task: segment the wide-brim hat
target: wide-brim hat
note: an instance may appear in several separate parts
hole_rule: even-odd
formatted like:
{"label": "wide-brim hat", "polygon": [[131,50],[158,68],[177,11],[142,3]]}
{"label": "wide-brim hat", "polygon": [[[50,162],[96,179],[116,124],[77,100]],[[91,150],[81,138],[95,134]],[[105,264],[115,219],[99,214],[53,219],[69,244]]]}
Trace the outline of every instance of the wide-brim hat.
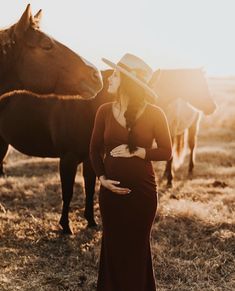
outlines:
{"label": "wide-brim hat", "polygon": [[117,69],[124,74],[130,78],[143,88],[145,89],[147,94],[149,94],[152,98],[157,99],[158,95],[149,87],[148,83],[152,77],[153,73],[153,71],[150,66],[146,64],[143,60],[133,54],[127,53],[120,60],[117,64],[114,63],[105,58],[102,58],[103,63],[104,62],[112,68]]}

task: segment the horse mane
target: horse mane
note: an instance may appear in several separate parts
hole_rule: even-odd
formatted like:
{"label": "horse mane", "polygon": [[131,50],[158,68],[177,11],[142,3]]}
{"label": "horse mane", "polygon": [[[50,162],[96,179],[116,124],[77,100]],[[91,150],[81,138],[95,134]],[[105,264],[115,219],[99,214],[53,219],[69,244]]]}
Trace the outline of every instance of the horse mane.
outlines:
{"label": "horse mane", "polygon": [[[0,54],[6,55],[7,54],[9,49],[13,48],[14,44],[15,46],[16,40],[14,34],[14,29],[16,25],[16,24],[13,25],[5,29],[0,29]],[[35,30],[40,30],[40,19],[32,17],[30,19],[30,28],[34,29]]]}
{"label": "horse mane", "polygon": [[14,29],[14,25],[6,29],[0,30],[0,54],[6,55],[8,52],[8,50],[12,49],[16,42],[15,39],[13,31]]}
{"label": "horse mane", "polygon": [[0,96],[0,101],[4,99],[8,99],[9,97],[13,96],[16,98],[19,96],[24,96],[26,95],[36,99],[48,99],[53,100],[51,99],[58,100],[84,100],[84,101],[93,99],[94,98],[86,99],[83,98],[79,95],[59,95],[54,93],[48,94],[41,94],[37,93],[27,90],[12,90],[14,91],[7,92]]}

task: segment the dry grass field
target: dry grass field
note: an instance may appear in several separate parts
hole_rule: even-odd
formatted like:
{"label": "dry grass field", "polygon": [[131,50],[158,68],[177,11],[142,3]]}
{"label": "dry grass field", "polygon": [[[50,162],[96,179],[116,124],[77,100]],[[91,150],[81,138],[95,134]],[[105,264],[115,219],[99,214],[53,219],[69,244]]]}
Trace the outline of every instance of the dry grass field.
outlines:
{"label": "dry grass field", "polygon": [[[160,184],[159,191],[160,202],[152,234],[152,243],[154,266],[158,290],[197,291],[205,290],[230,291],[235,290],[235,78],[229,79],[210,79],[209,83],[218,105],[218,111],[211,116],[202,118],[199,135],[195,171],[192,180],[187,179],[187,157],[182,167],[176,172],[174,185],[173,189],[167,190],[164,184]],[[56,291],[63,290],[94,291],[96,283],[101,233],[99,210],[96,195],[95,204],[96,219],[100,222],[98,229],[87,229],[83,218],[84,202],[83,184],[80,167],[76,177],[75,194],[72,202],[70,218],[73,224],[74,235],[70,237],[60,235],[58,228],[58,223],[61,207],[61,194],[58,170],[58,160],[27,157],[11,149],[6,162],[7,178],[0,178],[0,290],[23,291],[36,290]],[[155,164],[157,177],[161,177],[163,164]]]}

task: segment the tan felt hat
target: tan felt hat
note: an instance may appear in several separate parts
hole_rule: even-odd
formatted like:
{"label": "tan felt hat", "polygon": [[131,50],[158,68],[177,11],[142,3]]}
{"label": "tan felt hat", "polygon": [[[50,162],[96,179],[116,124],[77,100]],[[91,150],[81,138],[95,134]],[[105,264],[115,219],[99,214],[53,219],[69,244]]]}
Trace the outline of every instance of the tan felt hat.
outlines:
{"label": "tan felt hat", "polygon": [[117,69],[124,74],[133,80],[139,85],[146,90],[146,91],[151,97],[158,98],[158,96],[148,85],[148,83],[152,77],[153,73],[153,71],[150,66],[149,66],[141,59],[133,54],[127,53],[121,59],[117,64],[114,63],[105,58],[102,58],[103,63],[104,62],[112,68]]}

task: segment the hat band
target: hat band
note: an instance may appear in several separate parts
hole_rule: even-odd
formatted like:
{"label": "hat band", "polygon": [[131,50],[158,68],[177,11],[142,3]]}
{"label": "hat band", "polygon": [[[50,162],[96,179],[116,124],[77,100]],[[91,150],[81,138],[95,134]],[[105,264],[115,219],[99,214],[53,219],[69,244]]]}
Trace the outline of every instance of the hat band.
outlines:
{"label": "hat band", "polygon": [[147,84],[148,74],[145,70],[138,68],[131,68],[125,64],[124,64],[120,62],[117,65],[121,67],[127,71],[132,74],[143,82]]}

